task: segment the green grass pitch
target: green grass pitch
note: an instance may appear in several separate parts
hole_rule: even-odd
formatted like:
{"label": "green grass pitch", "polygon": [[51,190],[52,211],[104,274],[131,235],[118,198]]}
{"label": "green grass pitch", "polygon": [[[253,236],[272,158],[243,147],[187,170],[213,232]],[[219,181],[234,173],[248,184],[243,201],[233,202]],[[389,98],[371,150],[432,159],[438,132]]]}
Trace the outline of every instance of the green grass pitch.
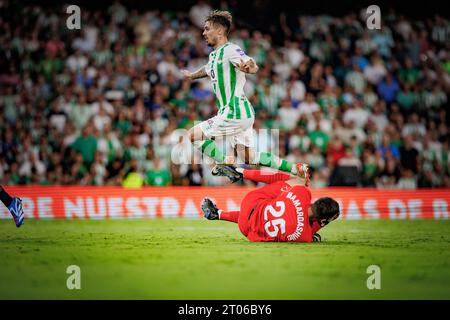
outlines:
{"label": "green grass pitch", "polygon": [[[302,244],[288,243],[250,243],[242,236],[235,224],[219,221],[168,219],[149,220],[49,221],[27,220],[22,229],[16,229],[12,221],[0,220],[0,299],[245,299],[450,299],[450,221],[405,220],[401,221],[336,221],[321,231],[323,243]],[[69,265],[78,265],[81,270],[81,290],[68,290],[66,286],[67,275],[66,270]],[[369,290],[365,284],[369,276],[366,272],[369,265],[378,265],[381,270],[381,290]]]}

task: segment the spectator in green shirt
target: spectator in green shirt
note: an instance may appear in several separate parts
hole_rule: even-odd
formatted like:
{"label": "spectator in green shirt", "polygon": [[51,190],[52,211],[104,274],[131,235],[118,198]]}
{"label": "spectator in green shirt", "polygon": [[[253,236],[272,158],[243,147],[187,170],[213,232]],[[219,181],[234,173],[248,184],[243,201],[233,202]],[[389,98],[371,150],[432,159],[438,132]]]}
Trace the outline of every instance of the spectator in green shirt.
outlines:
{"label": "spectator in green shirt", "polygon": [[331,86],[327,85],[324,90],[324,91],[319,94],[318,99],[318,103],[321,107],[325,114],[328,115],[329,110],[338,107],[338,100]]}
{"label": "spectator in green shirt", "polygon": [[409,83],[405,83],[404,88],[404,89],[399,92],[396,98],[397,102],[400,106],[402,111],[404,114],[408,114],[411,110],[413,106],[417,101],[417,94],[413,91],[411,90],[411,86]]}
{"label": "spectator in green shirt", "polygon": [[89,165],[94,161],[94,157],[97,149],[97,140],[92,133],[92,126],[89,124],[83,128],[82,135],[78,137],[72,145],[73,149],[82,155],[84,162]]}
{"label": "spectator in green shirt", "polygon": [[60,73],[63,67],[62,62],[59,58],[55,58],[53,57],[49,54],[47,54],[46,58],[39,63],[37,67],[38,72],[41,72],[44,76],[46,80],[47,81],[51,81],[52,77],[55,73]]}
{"label": "spectator in green shirt", "polygon": [[171,183],[171,175],[169,170],[164,168],[161,168],[161,162],[159,158],[155,158],[154,163],[154,168],[146,173],[145,178],[145,182],[147,185],[154,186],[169,186]]}
{"label": "spectator in green shirt", "polygon": [[315,130],[309,133],[309,137],[313,145],[314,145],[320,148],[322,153],[326,152],[328,144],[328,143],[330,139],[329,135],[320,129],[320,123],[317,123],[316,128]]}
{"label": "spectator in green shirt", "polygon": [[126,110],[121,110],[118,115],[118,118],[114,125],[115,128],[119,128],[123,136],[127,135],[131,129],[132,126],[128,116]]}
{"label": "spectator in green shirt", "polygon": [[400,69],[399,72],[399,80],[403,83],[415,84],[421,77],[421,73],[419,69],[415,68],[411,59],[410,58],[406,58],[405,60],[405,64],[404,68]]}

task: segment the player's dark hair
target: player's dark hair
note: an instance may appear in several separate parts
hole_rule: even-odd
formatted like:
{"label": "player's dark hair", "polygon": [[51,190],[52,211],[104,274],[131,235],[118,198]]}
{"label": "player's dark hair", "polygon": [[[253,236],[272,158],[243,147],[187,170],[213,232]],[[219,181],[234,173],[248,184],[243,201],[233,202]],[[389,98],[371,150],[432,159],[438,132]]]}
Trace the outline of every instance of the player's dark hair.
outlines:
{"label": "player's dark hair", "polygon": [[207,17],[205,21],[206,22],[208,21],[214,24],[218,24],[224,27],[225,27],[225,34],[227,37],[231,29],[232,23],[232,17],[230,13],[228,11],[214,10]]}
{"label": "player's dark hair", "polygon": [[315,201],[312,205],[313,212],[317,220],[321,220],[325,219],[328,221],[332,218],[337,214],[338,216],[340,213],[339,204],[333,199],[329,197],[322,197]]}

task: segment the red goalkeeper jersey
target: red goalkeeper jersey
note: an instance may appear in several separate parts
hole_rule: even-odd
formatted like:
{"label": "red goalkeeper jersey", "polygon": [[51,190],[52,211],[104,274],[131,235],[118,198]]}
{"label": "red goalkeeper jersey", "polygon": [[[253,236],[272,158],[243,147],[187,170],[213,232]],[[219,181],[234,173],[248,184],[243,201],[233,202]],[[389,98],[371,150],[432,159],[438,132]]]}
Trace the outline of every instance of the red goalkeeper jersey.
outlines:
{"label": "red goalkeeper jersey", "polygon": [[[251,241],[308,242],[312,242],[313,230],[309,223],[308,211],[311,201],[311,194],[309,189],[303,186],[297,186],[291,187],[285,183],[280,189],[281,181],[264,187],[261,190],[261,195],[272,195],[271,198],[267,197],[263,200],[259,201],[252,215],[250,222],[250,229],[247,238]],[[314,228],[314,233],[319,229],[317,224]]]}

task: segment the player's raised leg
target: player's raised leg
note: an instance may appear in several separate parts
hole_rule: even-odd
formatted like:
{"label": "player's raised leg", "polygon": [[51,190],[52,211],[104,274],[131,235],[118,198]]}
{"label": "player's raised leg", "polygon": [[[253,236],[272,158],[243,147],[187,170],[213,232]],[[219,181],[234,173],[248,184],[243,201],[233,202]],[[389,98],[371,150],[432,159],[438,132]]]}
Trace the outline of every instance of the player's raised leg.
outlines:
{"label": "player's raised leg", "polygon": [[204,132],[204,127],[208,126],[208,122],[214,122],[214,118],[209,120],[208,120],[197,125],[190,129],[188,133],[191,142],[199,151],[215,160],[218,163],[224,163],[226,158],[222,151],[217,146],[213,139],[207,137],[207,136]]}
{"label": "player's raised leg", "polygon": [[16,226],[19,227],[24,223],[24,214],[22,205],[22,201],[20,198],[16,197],[11,197],[5,190],[1,185],[0,187],[0,199],[6,207],[7,207],[14,219]]}
{"label": "player's raised leg", "polygon": [[212,175],[217,176],[224,176],[230,179],[231,182],[234,183],[243,179],[243,176],[241,172],[236,168],[232,165],[216,165],[212,170]]}

